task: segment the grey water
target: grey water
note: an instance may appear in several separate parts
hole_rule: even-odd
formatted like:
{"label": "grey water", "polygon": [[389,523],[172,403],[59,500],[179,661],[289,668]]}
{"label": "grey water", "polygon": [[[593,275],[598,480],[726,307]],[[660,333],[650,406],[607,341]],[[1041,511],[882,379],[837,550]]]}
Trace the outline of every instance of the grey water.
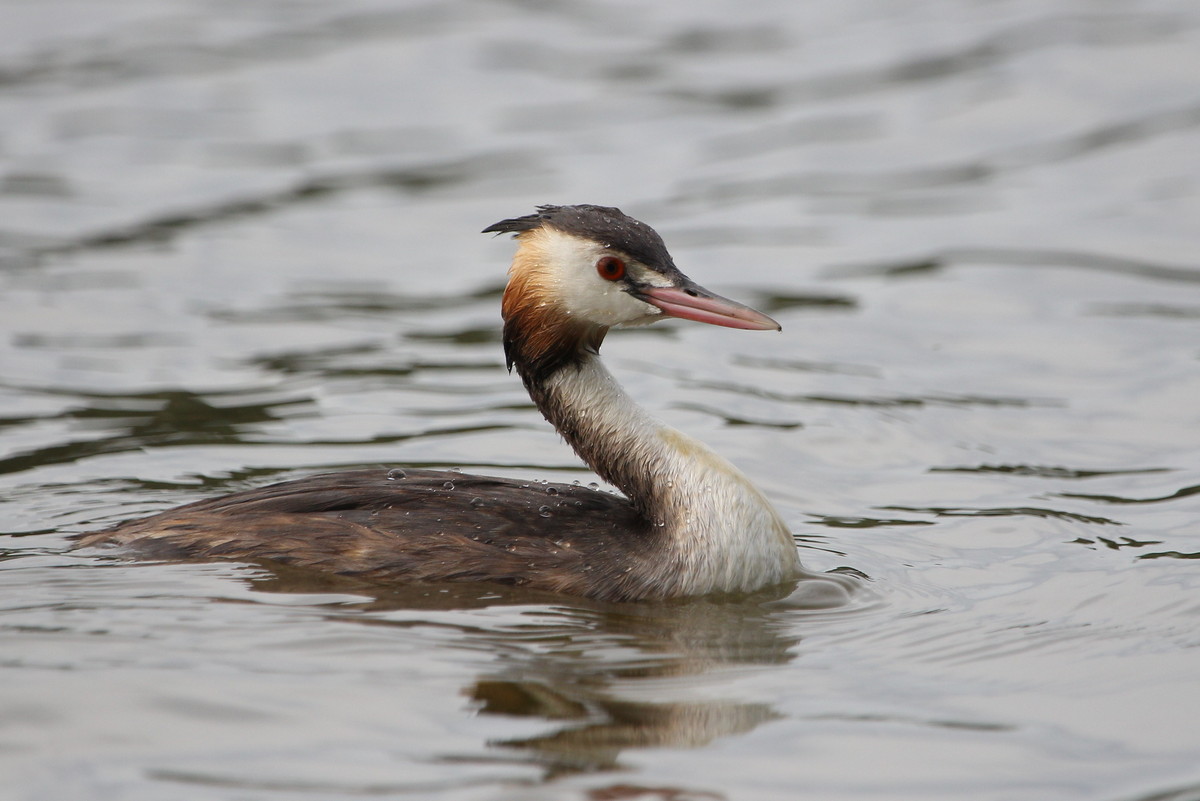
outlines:
{"label": "grey water", "polygon": [[[344,0],[338,3],[199,0],[3,0],[0,9],[0,791],[2,799],[483,799],[687,801],[792,799],[1197,801],[1200,789],[1200,8],[1184,0],[903,0],[650,3]],[[673,323],[610,334],[603,350],[612,370],[644,406],[732,459],[778,504],[810,569],[847,573],[864,588],[848,606],[819,611],[776,596],[612,605],[485,586],[378,587],[248,564],[140,564],[69,549],[71,534],[227,491],[344,467],[433,466],[557,481],[596,481],[533,409],[499,352],[498,300],[512,243],[476,232],[543,202],[613,204],[657,227],[689,276],[780,319],[781,335]]]}

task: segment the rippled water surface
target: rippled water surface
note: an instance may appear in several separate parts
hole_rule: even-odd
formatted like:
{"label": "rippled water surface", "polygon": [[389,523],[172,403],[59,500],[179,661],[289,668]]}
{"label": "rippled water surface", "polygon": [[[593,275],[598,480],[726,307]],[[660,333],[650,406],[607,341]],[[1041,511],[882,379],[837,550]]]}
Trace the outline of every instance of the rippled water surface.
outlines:
{"label": "rippled water surface", "polygon": [[[1200,784],[1200,10],[1187,0],[795,3],[440,2],[7,2],[0,4],[0,771],[11,799],[541,799],[703,801],[718,799],[1064,799],[1197,801]],[[229,490],[350,466],[430,465],[549,480],[594,480],[534,410],[500,355],[497,305],[512,244],[475,232],[545,202],[614,204],[657,227],[692,278],[777,316],[782,335],[755,334],[678,323],[610,335],[604,354],[634,397],[737,462],[780,507],[810,568],[860,573],[864,589],[849,607],[813,613],[777,597],[613,606],[481,586],[382,588],[247,565],[144,565],[68,550],[69,534]]]}

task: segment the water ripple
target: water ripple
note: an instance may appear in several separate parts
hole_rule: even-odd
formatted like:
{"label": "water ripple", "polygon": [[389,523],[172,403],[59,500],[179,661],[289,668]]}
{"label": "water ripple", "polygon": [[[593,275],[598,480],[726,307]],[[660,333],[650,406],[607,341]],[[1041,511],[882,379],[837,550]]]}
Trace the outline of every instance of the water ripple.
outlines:
{"label": "water ripple", "polygon": [[219,224],[273,212],[291,206],[325,200],[336,194],[372,188],[383,188],[410,193],[422,193],[490,178],[523,175],[536,168],[528,152],[496,152],[443,162],[328,173],[321,176],[304,178],[284,187],[237,198],[223,200],[189,209],[165,213],[125,225],[84,234],[65,240],[36,246],[19,253],[19,257],[7,256],[8,260],[35,260],[47,256],[96,250],[145,243],[160,244],[194,228]]}
{"label": "water ripple", "polygon": [[1032,517],[1046,519],[1054,519],[1100,525],[1126,525],[1121,522],[1107,518],[1042,507],[994,507],[990,508],[954,507],[911,507],[898,505],[878,507],[886,511],[897,511],[932,514],[938,517]]}
{"label": "water ripple", "polygon": [[891,277],[904,277],[915,274],[925,275],[959,265],[981,264],[1020,267],[1066,267],[1167,281],[1193,283],[1200,282],[1200,266],[1171,265],[1115,255],[1066,250],[982,247],[978,248],[950,248],[933,255],[886,264],[845,266],[832,269],[829,274],[844,277],[886,276]]}
{"label": "water ripple", "polygon": [[1087,500],[1112,505],[1137,505],[1162,503],[1191,497],[1200,494],[1200,484],[1182,488],[1166,495],[1137,498],[1103,494],[1063,493],[1059,493],[1058,497]]}
{"label": "water ripple", "polygon": [[929,472],[940,473],[989,473],[1033,477],[1051,479],[1086,479],[1113,476],[1149,474],[1171,472],[1171,468],[1136,468],[1100,470],[1094,469],[1079,469],[1060,466],[1031,465],[1027,464],[1001,465],[992,465],[984,464],[975,466],[931,467]]}

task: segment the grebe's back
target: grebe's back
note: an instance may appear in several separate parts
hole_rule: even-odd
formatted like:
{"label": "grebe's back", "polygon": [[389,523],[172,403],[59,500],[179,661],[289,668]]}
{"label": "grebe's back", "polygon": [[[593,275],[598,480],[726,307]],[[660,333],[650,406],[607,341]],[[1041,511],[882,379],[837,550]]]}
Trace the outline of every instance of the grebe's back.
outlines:
{"label": "grebe's back", "polygon": [[80,538],[79,546],[114,545],[139,558],[162,560],[203,559],[263,560],[379,582],[485,581],[608,599],[659,596],[651,587],[634,587],[639,575],[631,567],[653,555],[652,529],[626,498],[575,484],[545,483],[444,471],[397,468],[348,471],[313,476],[202,500]]}

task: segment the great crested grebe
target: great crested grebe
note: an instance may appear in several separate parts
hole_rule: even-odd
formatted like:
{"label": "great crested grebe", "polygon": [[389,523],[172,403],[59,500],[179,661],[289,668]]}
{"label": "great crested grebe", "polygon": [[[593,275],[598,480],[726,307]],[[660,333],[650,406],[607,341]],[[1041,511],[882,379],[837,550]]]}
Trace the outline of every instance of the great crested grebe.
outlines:
{"label": "great crested grebe", "polygon": [[158,559],[266,560],[382,582],[487,581],[609,600],[635,600],[752,591],[805,577],[789,530],[770,503],[739,470],[704,445],[655,419],[630,400],[600,361],[598,350],[610,326],[637,326],[672,317],[741,329],[780,330],[772,318],[700,287],[677,269],[660,236],[649,226],[609,207],[544,205],[533,214],[497,222],[483,232],[514,233],[518,242],[502,304],[504,346],[509,370],[515,367],[537,408],[594,471],[624,493],[623,497],[583,487],[417,469],[361,470],[314,476],[205,500],[81,536],[77,546],[123,545],[135,555]]}

